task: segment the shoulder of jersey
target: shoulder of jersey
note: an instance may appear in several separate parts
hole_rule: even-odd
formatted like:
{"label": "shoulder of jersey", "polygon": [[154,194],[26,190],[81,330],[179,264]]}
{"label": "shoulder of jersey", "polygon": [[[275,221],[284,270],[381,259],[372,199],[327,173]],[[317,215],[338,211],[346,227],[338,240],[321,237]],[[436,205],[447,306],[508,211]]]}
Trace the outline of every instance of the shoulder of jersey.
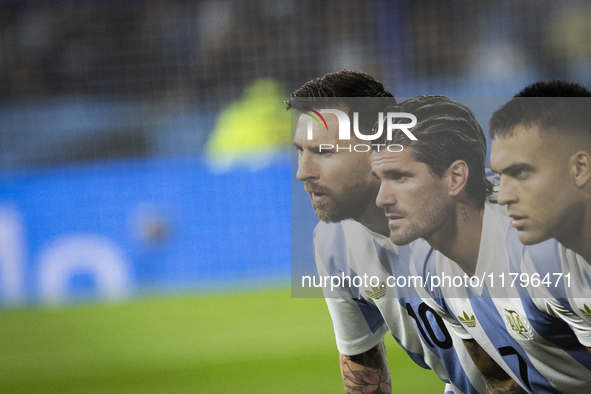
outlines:
{"label": "shoulder of jersey", "polygon": [[[314,247],[323,255],[341,253],[345,252],[352,245],[348,245],[348,239],[351,239],[351,231],[356,230],[356,233],[364,235],[368,232],[364,231],[360,231],[364,227],[359,223],[352,220],[347,220],[334,223],[319,222],[314,231]],[[356,242],[363,241],[356,238]],[[368,233],[368,240],[370,237]]]}
{"label": "shoulder of jersey", "polygon": [[345,237],[345,233],[349,236],[354,235],[361,236],[366,240],[372,239],[370,232],[360,223],[351,219],[335,223],[328,223],[321,221],[317,224],[314,233],[314,240],[325,243],[330,243],[341,238]]}
{"label": "shoulder of jersey", "polygon": [[538,273],[555,272],[562,272],[562,264],[560,254],[560,244],[554,239],[550,239],[534,245],[527,245],[525,249],[535,268]]}
{"label": "shoulder of jersey", "polygon": [[325,246],[331,244],[336,240],[344,236],[342,224],[341,222],[335,223],[328,223],[321,221],[319,221],[314,230],[314,242],[316,246]]}
{"label": "shoulder of jersey", "polygon": [[[437,275],[436,255],[437,253],[425,239],[419,238],[411,243],[410,246],[412,259],[411,263],[414,267],[414,272],[420,276],[426,281],[428,282],[429,278]],[[441,298],[442,296],[439,288],[430,289],[428,286],[424,288],[430,296],[434,298]]]}
{"label": "shoulder of jersey", "polygon": [[352,261],[350,260],[355,253],[351,254],[352,251],[362,251],[368,248],[375,248],[374,240],[370,232],[361,224],[353,220],[347,220],[337,223],[330,223],[320,222],[316,227],[314,234],[314,247],[324,265],[332,272],[331,269],[337,269],[338,272],[349,272]]}
{"label": "shoulder of jersey", "polygon": [[341,223],[327,223],[323,221],[319,221],[315,227],[314,232],[314,236],[315,240],[318,237],[324,236],[335,230],[337,228],[341,227]]}

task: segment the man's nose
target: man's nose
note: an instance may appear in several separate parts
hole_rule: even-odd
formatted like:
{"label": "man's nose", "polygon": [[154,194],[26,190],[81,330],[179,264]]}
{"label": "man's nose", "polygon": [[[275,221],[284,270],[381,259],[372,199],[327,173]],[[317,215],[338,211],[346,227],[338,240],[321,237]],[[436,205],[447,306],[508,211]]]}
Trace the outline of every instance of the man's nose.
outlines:
{"label": "man's nose", "polygon": [[305,181],[315,179],[319,177],[318,169],[316,164],[310,154],[304,151],[300,155],[298,158],[298,169],[296,175],[297,179],[301,181]]}
{"label": "man's nose", "polygon": [[505,175],[501,175],[500,177],[499,192],[497,198],[497,203],[504,205],[517,202],[517,197],[514,192],[513,185],[512,187],[512,182],[509,181]]}
{"label": "man's nose", "polygon": [[379,192],[376,199],[376,205],[381,208],[385,208],[386,206],[395,205],[396,199],[394,191],[392,187],[387,184],[387,182],[383,182],[380,186]]}

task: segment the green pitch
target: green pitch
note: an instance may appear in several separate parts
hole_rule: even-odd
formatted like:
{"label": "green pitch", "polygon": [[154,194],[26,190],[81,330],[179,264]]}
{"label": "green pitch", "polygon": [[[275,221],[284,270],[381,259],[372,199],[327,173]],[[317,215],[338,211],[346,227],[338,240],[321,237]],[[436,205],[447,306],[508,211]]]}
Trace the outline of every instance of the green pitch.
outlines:
{"label": "green pitch", "polygon": [[[323,299],[291,299],[289,290],[266,290],[241,293],[142,299],[112,304],[6,310],[0,313],[0,393],[223,393],[343,393],[331,322]],[[395,392],[443,393],[443,383],[431,372],[416,366],[389,335],[386,342]]]}

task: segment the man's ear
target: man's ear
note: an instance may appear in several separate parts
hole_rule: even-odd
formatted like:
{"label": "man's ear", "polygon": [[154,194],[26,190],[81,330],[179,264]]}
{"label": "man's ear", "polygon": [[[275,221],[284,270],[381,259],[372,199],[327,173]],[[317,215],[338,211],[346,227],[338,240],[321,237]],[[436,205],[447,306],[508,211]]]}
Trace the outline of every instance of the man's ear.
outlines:
{"label": "man's ear", "polygon": [[570,163],[574,180],[577,187],[580,188],[584,188],[591,180],[591,153],[584,150],[576,152],[572,157],[571,155]]}
{"label": "man's ear", "polygon": [[469,169],[467,163],[462,160],[455,160],[446,171],[449,182],[449,192],[450,196],[457,196],[463,191],[468,180],[469,173]]}

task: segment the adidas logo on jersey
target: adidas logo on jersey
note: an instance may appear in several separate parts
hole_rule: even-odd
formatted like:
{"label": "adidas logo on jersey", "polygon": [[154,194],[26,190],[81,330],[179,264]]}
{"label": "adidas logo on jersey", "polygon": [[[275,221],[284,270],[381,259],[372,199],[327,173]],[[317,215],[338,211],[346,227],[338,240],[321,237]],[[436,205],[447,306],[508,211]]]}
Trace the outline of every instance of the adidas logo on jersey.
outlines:
{"label": "adidas logo on jersey", "polygon": [[462,316],[458,316],[458,317],[462,324],[464,324],[466,327],[473,328],[476,326],[476,320],[474,315],[473,315],[469,317],[465,311],[463,313],[463,318]]}
{"label": "adidas logo on jersey", "polygon": [[585,303],[584,306],[585,309],[580,309],[580,310],[587,318],[591,318],[591,309]]}
{"label": "adidas logo on jersey", "polygon": [[383,282],[377,287],[372,286],[373,291],[367,290],[365,291],[367,295],[371,298],[375,300],[382,298],[386,295],[387,289],[385,282]]}
{"label": "adidas logo on jersey", "polygon": [[522,339],[529,340],[533,339],[533,331],[528,321],[524,318],[519,315],[520,314],[513,310],[504,309],[503,314],[506,326],[509,332],[514,338],[518,339]]}

